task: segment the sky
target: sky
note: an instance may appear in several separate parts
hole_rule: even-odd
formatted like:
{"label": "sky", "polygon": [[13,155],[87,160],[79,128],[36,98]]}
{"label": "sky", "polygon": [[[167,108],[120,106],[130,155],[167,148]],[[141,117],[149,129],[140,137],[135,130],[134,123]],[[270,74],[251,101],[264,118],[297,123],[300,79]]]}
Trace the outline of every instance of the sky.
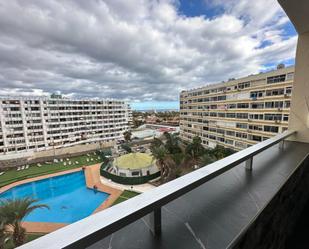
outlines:
{"label": "sky", "polygon": [[111,98],[124,99],[132,103],[133,109],[178,109],[178,100],[180,91],[247,75],[272,70],[278,63],[294,64],[297,35],[294,28],[276,0],[129,0],[41,0],[12,0],[0,2],[0,95],[46,95],[56,92],[70,98]]}

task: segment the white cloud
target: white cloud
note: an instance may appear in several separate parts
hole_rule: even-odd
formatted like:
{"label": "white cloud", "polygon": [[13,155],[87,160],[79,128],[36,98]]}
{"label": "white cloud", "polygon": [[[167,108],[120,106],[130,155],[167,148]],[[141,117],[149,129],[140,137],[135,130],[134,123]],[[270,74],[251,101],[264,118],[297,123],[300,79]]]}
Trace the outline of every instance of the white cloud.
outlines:
{"label": "white cloud", "polygon": [[[212,82],[217,82],[232,77],[237,77],[257,72],[264,68],[263,65],[270,62],[275,63],[294,57],[296,41],[295,37],[285,39],[281,28],[288,20],[276,2],[272,0],[251,1],[247,0],[212,0],[210,4],[224,8],[224,13],[211,19],[204,16],[196,17],[187,17],[178,13],[177,8],[179,2],[171,0],[106,0],[36,1],[32,0],[24,1],[11,0],[0,3],[0,82],[1,94],[7,94],[11,92],[44,94],[58,90],[69,96],[104,97],[116,97],[134,100],[177,100],[180,90]],[[267,47],[260,46],[266,42],[270,43]]]}

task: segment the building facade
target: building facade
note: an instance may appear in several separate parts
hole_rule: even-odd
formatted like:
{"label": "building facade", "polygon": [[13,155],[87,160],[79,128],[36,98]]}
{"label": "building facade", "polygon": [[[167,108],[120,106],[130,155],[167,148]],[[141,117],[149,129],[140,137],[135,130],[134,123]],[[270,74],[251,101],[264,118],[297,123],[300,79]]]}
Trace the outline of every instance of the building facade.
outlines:
{"label": "building facade", "polygon": [[4,97],[0,98],[0,155],[2,154],[26,151],[38,151],[53,148],[58,148],[95,142],[110,142],[123,138],[123,132],[128,129],[131,116],[131,111],[129,106],[125,101],[108,99],[104,100],[77,100],[61,98],[62,97]]}
{"label": "building facade", "polygon": [[204,87],[181,92],[180,97],[180,137],[185,141],[190,142],[194,136],[200,136],[205,147],[213,148],[217,145],[231,148],[235,150],[240,150],[267,139],[288,129],[288,125],[294,72],[294,67],[287,67],[278,69],[270,72],[247,76],[243,78],[230,80],[222,83],[209,85]]}

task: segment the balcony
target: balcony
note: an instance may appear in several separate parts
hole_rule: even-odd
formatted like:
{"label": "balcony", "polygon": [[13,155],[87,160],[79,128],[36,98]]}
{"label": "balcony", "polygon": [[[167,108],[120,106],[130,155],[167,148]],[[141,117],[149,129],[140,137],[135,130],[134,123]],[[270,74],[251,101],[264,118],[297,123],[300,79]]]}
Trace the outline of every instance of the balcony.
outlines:
{"label": "balcony", "polygon": [[309,151],[309,144],[289,141],[281,142],[295,132],[289,131],[246,149],[214,163],[154,189],[141,195],[58,230],[39,239],[24,245],[23,248],[127,248],[127,244],[132,248],[241,248],[239,244],[246,242],[247,236],[257,231],[249,232],[253,225],[259,224],[259,218],[271,213],[269,222],[275,224],[276,208],[271,208],[274,203],[284,209],[292,212],[294,208],[288,209],[290,200],[276,200],[278,196],[287,194],[291,185],[289,181],[304,171],[303,168],[309,164],[308,160],[304,161]]}
{"label": "balcony", "polygon": [[289,124],[289,131],[252,146],[225,158],[112,207],[44,236],[21,247],[26,249],[47,248],[132,248],[153,249],[170,248],[189,249],[250,248],[288,248],[287,245],[293,241],[293,229],[300,217],[301,220],[309,198],[308,190],[309,186],[309,120],[308,115],[309,109],[305,109],[308,92],[309,25],[309,2],[305,0],[294,1],[290,0],[279,0],[299,32],[298,47],[296,61],[295,79]]}

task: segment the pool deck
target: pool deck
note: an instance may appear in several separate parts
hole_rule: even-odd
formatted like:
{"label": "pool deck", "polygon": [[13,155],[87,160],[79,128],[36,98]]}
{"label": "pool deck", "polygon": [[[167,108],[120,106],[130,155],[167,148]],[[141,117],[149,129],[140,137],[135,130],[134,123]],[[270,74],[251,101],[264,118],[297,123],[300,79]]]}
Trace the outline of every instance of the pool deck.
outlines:
{"label": "pool deck", "polygon": [[[94,164],[96,165],[87,166],[55,173],[23,180],[16,182],[10,184],[0,188],[0,194],[7,190],[13,187],[23,184],[44,179],[57,176],[63,175],[80,171],[84,169],[87,187],[93,189],[94,185],[96,185],[99,191],[107,192],[109,196],[93,213],[100,211],[107,208],[112,205],[115,200],[121,195],[122,191],[103,184],[100,180],[100,174],[99,172],[100,168],[100,164]],[[36,222],[23,222],[23,227],[30,233],[48,233],[54,231],[69,224],[66,223],[58,223]]]}

